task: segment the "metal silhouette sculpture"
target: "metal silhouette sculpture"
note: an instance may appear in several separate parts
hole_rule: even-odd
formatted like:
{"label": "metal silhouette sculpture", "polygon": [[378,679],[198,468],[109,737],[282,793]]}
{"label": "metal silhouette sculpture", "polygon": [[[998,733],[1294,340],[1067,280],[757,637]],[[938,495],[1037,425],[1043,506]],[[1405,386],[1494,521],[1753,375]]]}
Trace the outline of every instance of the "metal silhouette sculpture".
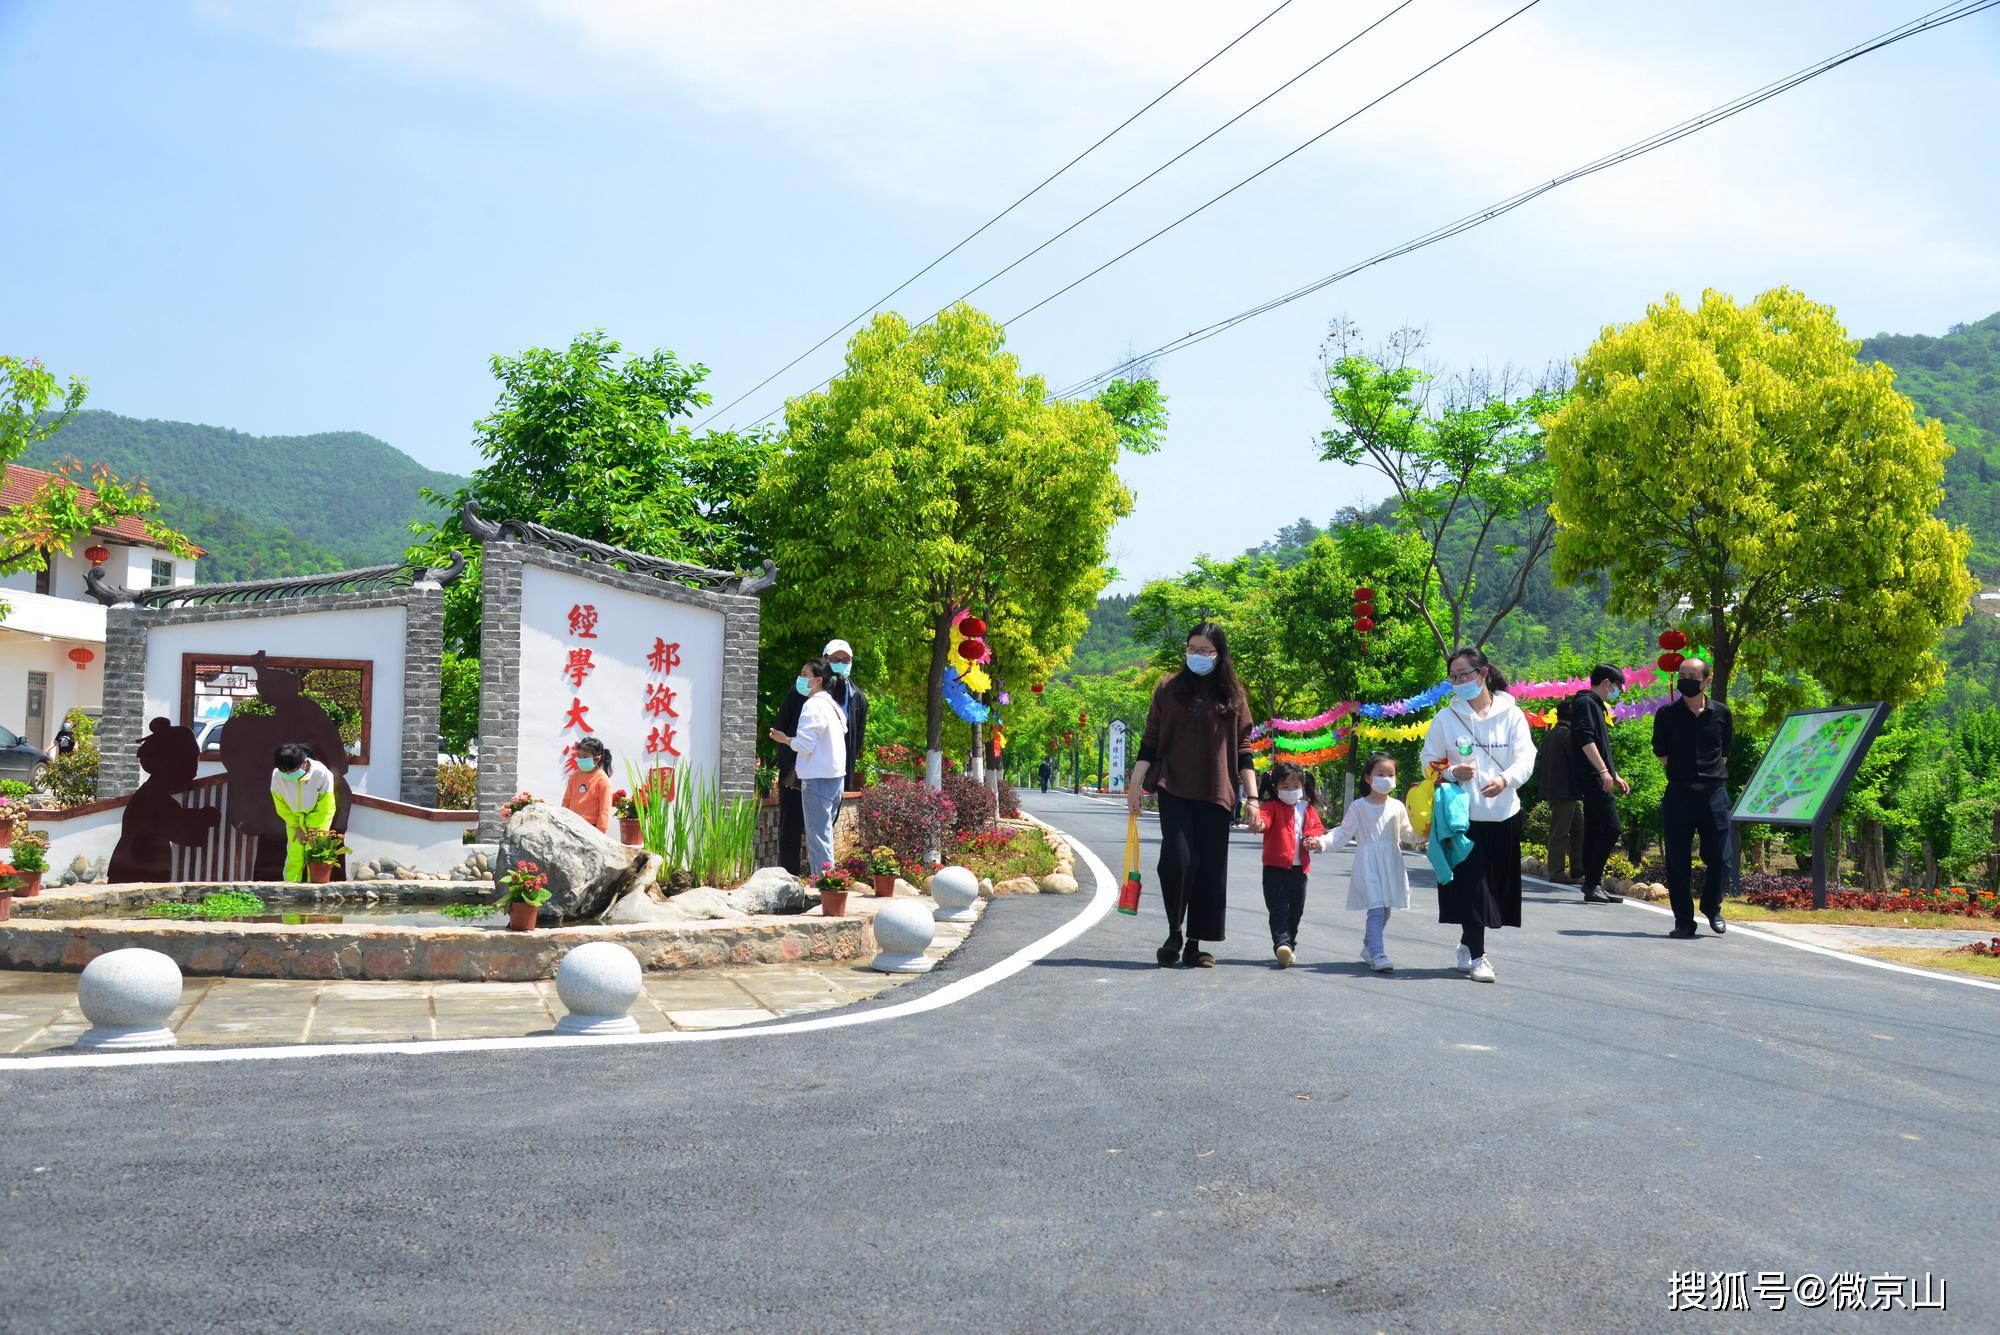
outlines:
{"label": "metal silhouette sculpture", "polygon": [[257,697],[272,709],[271,715],[233,712],[222,734],[221,761],[227,774],[229,825],[257,841],[255,879],[283,881],[287,831],[272,802],[271,785],[274,752],[283,743],[298,742],[334,774],[337,799],[333,830],[346,831],[352,795],[345,777],[349,758],[337,726],[318,703],[304,694],[302,674],[269,664],[265,650],[249,659],[257,678]]}
{"label": "metal silhouette sculpture", "polygon": [[147,777],[126,803],[118,842],[109,863],[107,877],[113,883],[160,883],[173,877],[173,848],[203,845],[216,828],[221,813],[214,809],[192,809],[182,806],[177,797],[195,782],[200,762],[200,746],[191,727],[171,725],[166,718],[154,718],[136,753]]}

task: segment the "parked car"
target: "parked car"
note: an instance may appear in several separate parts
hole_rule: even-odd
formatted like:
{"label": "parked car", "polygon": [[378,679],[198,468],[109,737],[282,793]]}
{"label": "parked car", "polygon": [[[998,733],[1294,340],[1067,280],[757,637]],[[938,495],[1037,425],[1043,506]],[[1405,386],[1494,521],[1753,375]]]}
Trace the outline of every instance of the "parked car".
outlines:
{"label": "parked car", "polygon": [[43,749],[35,747],[10,730],[0,727],[0,778],[34,783],[40,766],[46,759]]}
{"label": "parked car", "polygon": [[201,753],[205,758],[219,755],[223,731],[227,718],[202,720],[194,726]]}

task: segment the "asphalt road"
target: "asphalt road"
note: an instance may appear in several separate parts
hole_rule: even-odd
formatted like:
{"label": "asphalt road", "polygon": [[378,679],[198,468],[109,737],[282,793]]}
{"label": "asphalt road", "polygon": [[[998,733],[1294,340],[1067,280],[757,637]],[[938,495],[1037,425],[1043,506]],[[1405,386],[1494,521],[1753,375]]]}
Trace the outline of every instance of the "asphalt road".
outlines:
{"label": "asphalt road", "polygon": [[[1664,916],[1531,893],[1526,928],[1493,936],[1498,985],[1473,984],[1449,969],[1455,933],[1418,908],[1390,924],[1395,975],[1371,976],[1355,959],[1361,916],[1343,910],[1345,857],[1316,869],[1298,968],[1271,969],[1252,838],[1238,835],[1229,937],[1212,972],[1155,968],[1159,910],[1108,919],[1044,961],[953,1007],[838,1031],[678,1045],[0,1073],[8,1129],[0,1138],[0,1330],[293,1330],[1579,1330],[1905,1328],[1927,1331],[2000,1329],[2000,1210],[1989,1182],[2000,1084],[2000,994],[1883,972],[1743,937],[1670,942]],[[1754,1288],[1763,1273],[1935,1276],[1948,1284],[1947,1311],[1762,1310]],[[891,994],[897,1003],[991,963],[1077,914],[1082,898],[1003,899],[948,967]],[[1753,1311],[1670,1313],[1672,1274],[1746,1272]],[[1123,812],[1084,798],[1030,799],[1118,867]]]}

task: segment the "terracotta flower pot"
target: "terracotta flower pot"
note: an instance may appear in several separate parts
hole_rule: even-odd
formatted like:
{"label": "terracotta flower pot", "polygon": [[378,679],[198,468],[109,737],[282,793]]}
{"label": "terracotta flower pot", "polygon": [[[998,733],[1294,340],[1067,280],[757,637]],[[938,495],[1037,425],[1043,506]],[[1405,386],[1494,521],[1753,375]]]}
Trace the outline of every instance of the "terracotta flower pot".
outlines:
{"label": "terracotta flower pot", "polygon": [[38,896],[41,892],[45,872],[41,870],[23,871],[19,873],[23,884],[12,893],[24,898]]}
{"label": "terracotta flower pot", "polygon": [[823,917],[844,917],[848,891],[821,891],[821,909]]}
{"label": "terracotta flower pot", "polygon": [[635,817],[631,818],[622,817],[618,819],[621,842],[629,846],[640,846],[644,842],[640,819]]}
{"label": "terracotta flower pot", "polygon": [[535,927],[538,914],[538,906],[522,901],[514,901],[508,905],[508,931],[529,931]]}
{"label": "terracotta flower pot", "polygon": [[873,897],[884,898],[893,896],[896,878],[894,874],[872,876]]}
{"label": "terracotta flower pot", "polygon": [[307,862],[306,867],[308,883],[322,885],[330,883],[334,864],[330,862]]}

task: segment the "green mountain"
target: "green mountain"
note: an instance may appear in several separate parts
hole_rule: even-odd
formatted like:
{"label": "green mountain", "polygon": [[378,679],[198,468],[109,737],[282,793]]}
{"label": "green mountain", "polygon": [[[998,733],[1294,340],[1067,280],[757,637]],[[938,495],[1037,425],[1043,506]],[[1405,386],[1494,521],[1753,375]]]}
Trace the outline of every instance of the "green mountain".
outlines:
{"label": "green mountain", "polygon": [[162,518],[209,551],[199,570],[203,580],[268,578],[399,560],[409,543],[409,522],[428,516],[418,489],[427,485],[447,492],[465,484],[464,478],[427,469],[382,440],[360,432],[260,437],[218,427],[85,411],[20,462],[41,468],[66,455],[105,464],[124,477],[147,477],[162,503]]}
{"label": "green mountain", "polygon": [[1896,388],[1916,402],[1925,415],[1939,419],[1956,451],[1946,464],[1944,517],[1969,529],[1974,544],[1969,563],[1976,575],[1989,583],[2000,575],[2000,312],[1975,323],[1953,325],[1944,336],[1881,334],[1862,342],[1861,357],[1887,363],[1896,371]]}

